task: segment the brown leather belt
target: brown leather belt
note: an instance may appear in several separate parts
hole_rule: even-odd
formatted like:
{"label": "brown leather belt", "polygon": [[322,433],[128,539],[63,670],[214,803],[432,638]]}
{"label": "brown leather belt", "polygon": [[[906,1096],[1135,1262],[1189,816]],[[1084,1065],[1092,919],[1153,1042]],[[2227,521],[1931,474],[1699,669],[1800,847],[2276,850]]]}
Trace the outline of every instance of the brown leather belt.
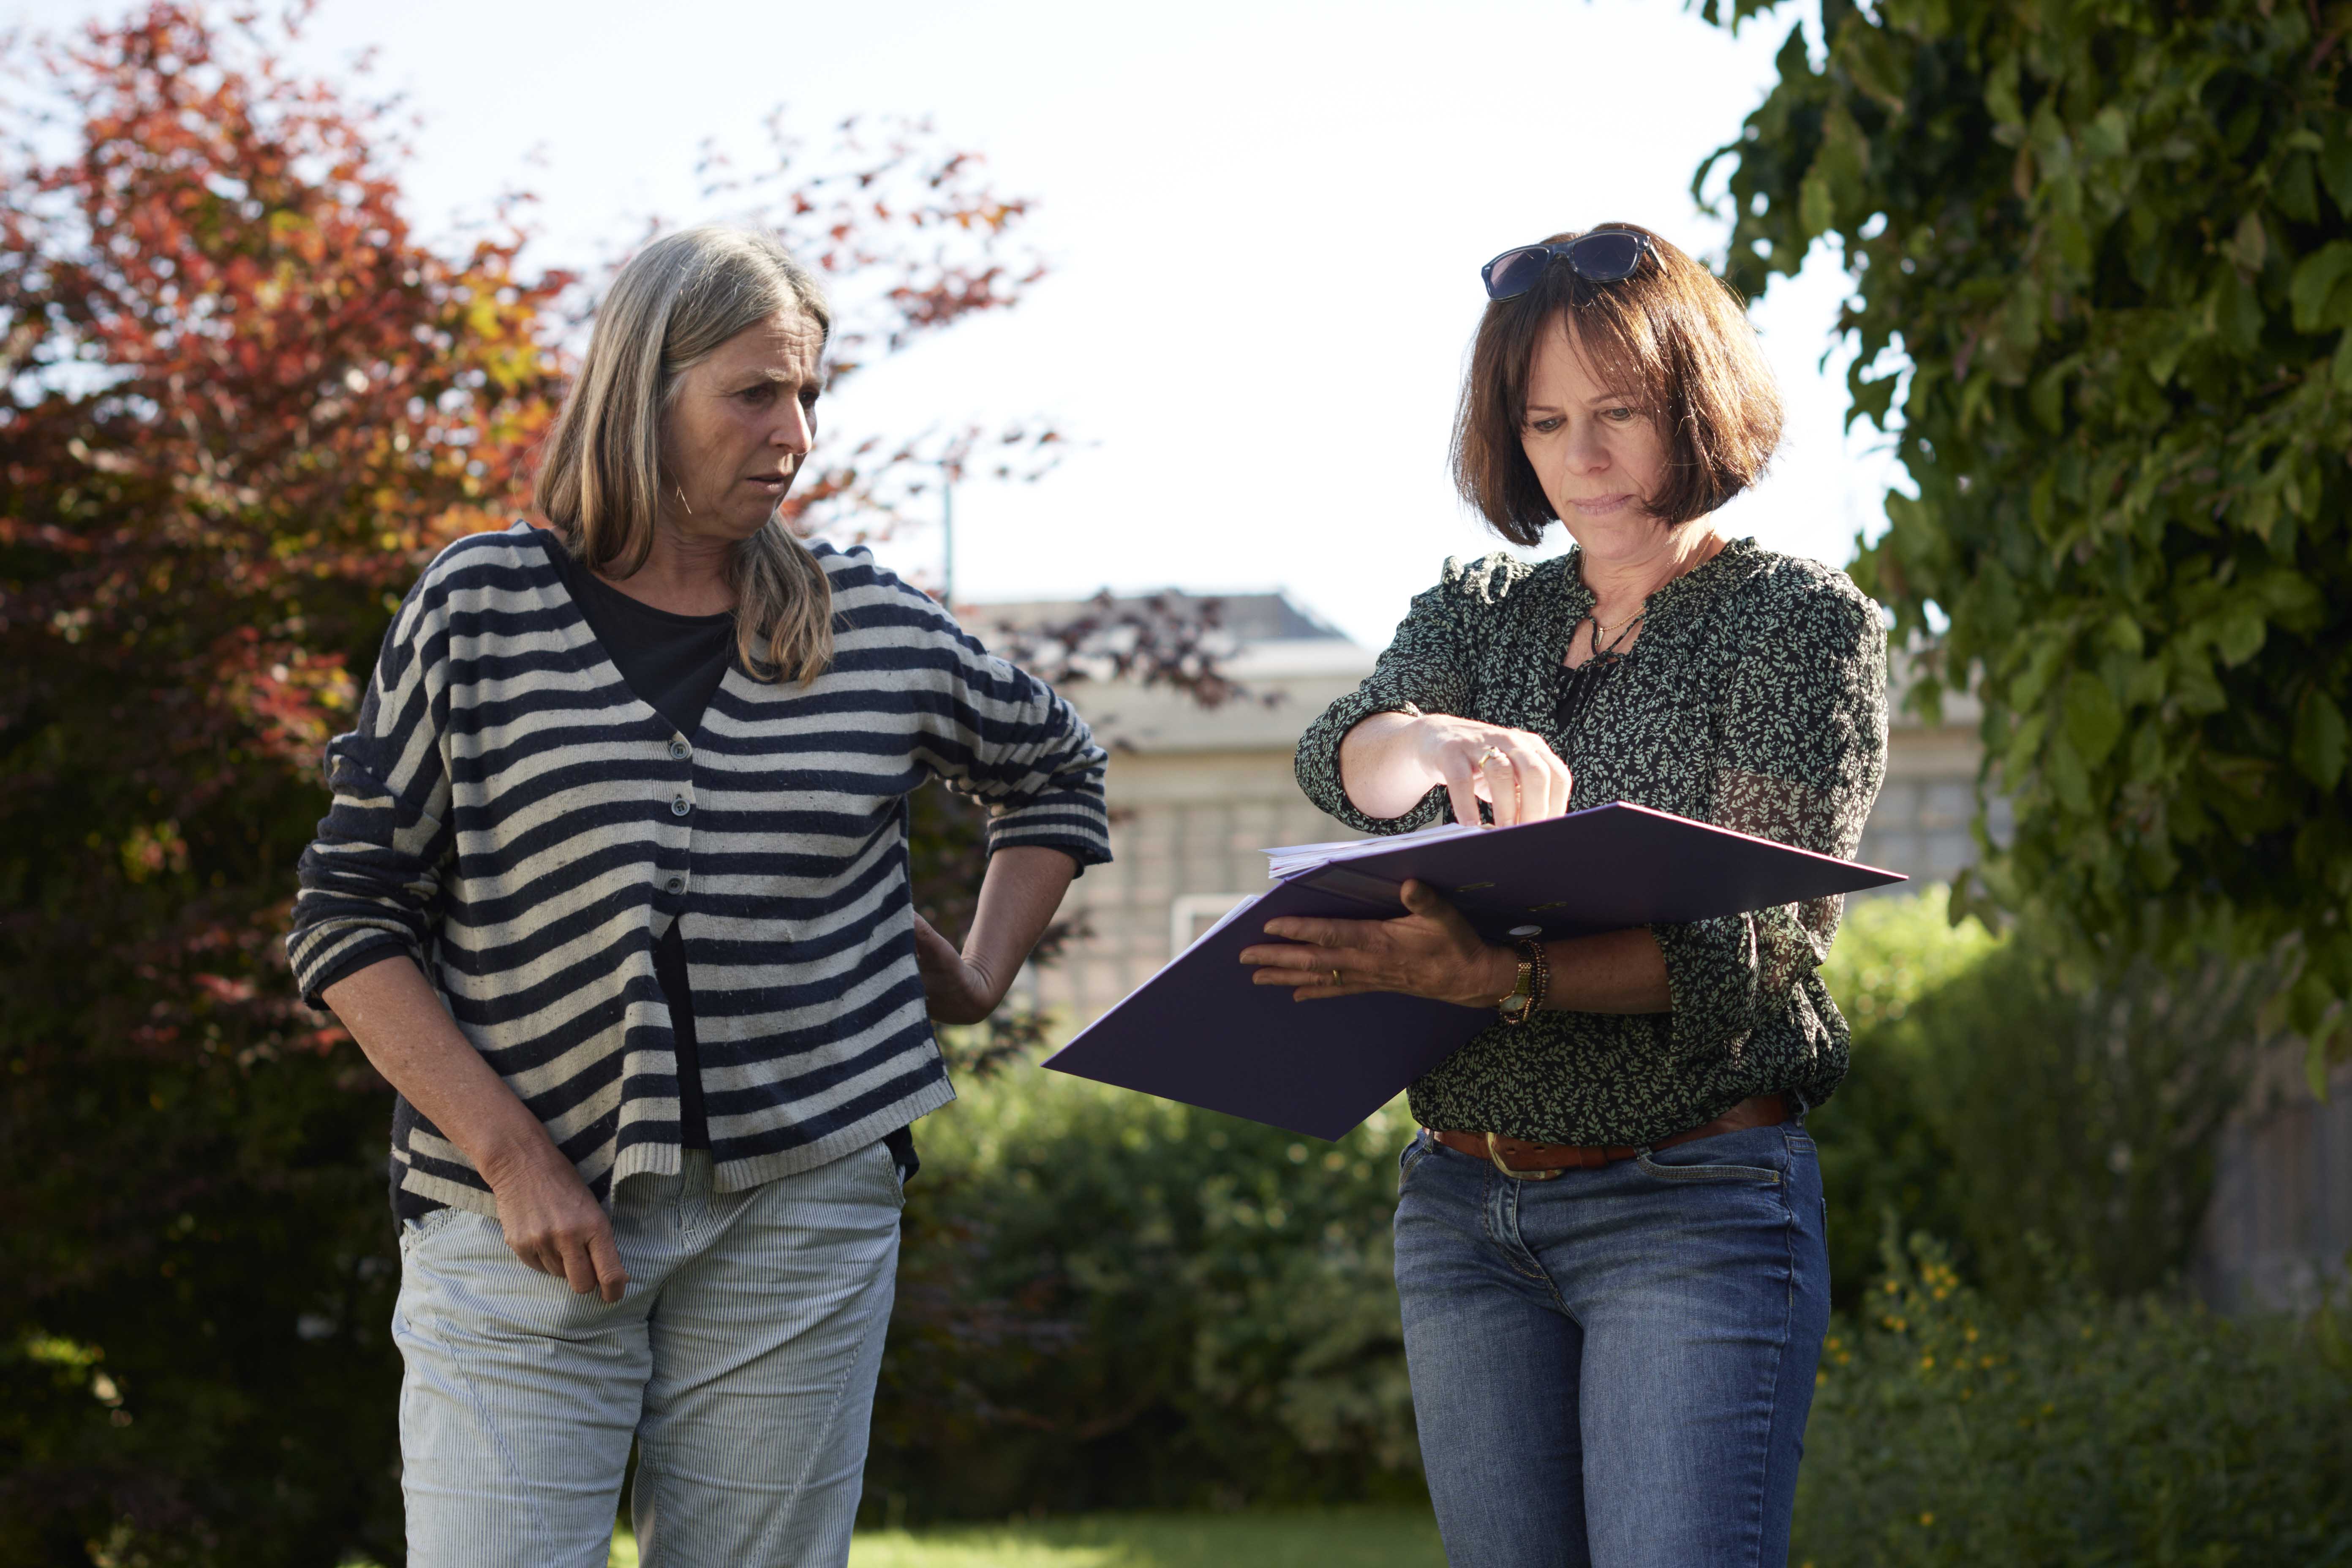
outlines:
{"label": "brown leather belt", "polygon": [[1428,1130],[1433,1140],[1470,1157],[1486,1159],[1507,1175],[1524,1180],[1551,1180],[1569,1169],[1597,1168],[1658,1150],[1747,1129],[1781,1124],[1790,1119],[1786,1102],[1776,1093],[1748,1098],[1709,1122],[1659,1139],[1647,1146],[1583,1146],[1528,1142],[1493,1133]]}

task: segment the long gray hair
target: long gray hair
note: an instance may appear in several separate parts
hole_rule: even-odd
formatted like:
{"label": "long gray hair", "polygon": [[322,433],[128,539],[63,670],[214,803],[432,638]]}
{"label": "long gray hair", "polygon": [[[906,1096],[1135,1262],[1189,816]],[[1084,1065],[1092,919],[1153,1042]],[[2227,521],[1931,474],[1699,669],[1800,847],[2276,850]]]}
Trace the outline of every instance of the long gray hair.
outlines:
{"label": "long gray hair", "polygon": [[[565,533],[573,556],[605,576],[629,577],[650,554],[662,491],[662,418],[684,373],[739,333],[785,310],[796,310],[829,337],[830,310],[816,279],[770,234],[722,226],[705,226],[673,234],[648,246],[623,267],[597,313],[586,357],[551,433],[533,498],[541,513]],[[727,571],[737,599],[738,648],[742,664],[766,680],[789,673],[804,686],[827,668],[834,649],[829,582],[820,563],[782,521],[772,517],[757,534],[735,546]]]}

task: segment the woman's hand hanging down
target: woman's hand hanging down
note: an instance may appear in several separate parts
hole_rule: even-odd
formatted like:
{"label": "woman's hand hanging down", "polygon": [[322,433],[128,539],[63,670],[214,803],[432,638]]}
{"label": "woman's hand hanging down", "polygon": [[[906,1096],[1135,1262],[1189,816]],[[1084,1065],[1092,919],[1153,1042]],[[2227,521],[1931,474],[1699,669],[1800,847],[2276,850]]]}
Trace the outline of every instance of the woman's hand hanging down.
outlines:
{"label": "woman's hand hanging down", "polygon": [[325,988],[324,997],[379,1072],[437,1129],[462,1151],[492,1190],[503,1238],[518,1258],[532,1268],[567,1282],[575,1292],[617,1303],[628,1282],[609,1217],[545,1130],[462,1033],[412,958],[401,954],[370,965]]}
{"label": "woman's hand hanging down", "polygon": [[1480,824],[1479,801],[1490,803],[1496,826],[1509,826],[1559,816],[1567,811],[1572,789],[1571,773],[1540,735],[1450,715],[1373,714],[1349,730],[1339,752],[1342,780],[1350,801],[1369,816],[1390,818],[1404,816],[1436,784],[1447,788],[1455,821],[1469,826]]}
{"label": "woman's hand hanging down", "polygon": [[917,956],[930,1017],[940,1024],[977,1024],[991,1016],[1054,916],[1077,868],[1072,857],[1057,849],[1013,845],[991,854],[969,936],[961,952],[919,915],[915,916]]}

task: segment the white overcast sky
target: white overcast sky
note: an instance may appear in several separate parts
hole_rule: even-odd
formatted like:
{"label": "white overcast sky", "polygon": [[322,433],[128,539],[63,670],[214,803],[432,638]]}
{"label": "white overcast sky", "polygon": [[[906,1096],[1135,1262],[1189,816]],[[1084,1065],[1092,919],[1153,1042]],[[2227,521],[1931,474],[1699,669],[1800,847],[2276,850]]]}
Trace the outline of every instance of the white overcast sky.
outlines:
{"label": "white overcast sky", "polygon": [[[892,431],[1046,414],[1081,444],[1061,468],[1035,484],[970,483],[957,492],[957,596],[963,602],[1176,587],[1206,592],[1278,588],[1374,647],[1449,555],[1500,547],[1454,499],[1444,470],[1448,422],[1464,352],[1482,303],[1477,265],[1507,246],[1603,220],[1638,220],[1702,254],[1720,249],[1722,226],[1698,215],[1686,190],[1695,167],[1765,95],[1787,30],[1816,7],[1801,0],[1733,38],[1667,0],[1447,0],[1443,4],[1192,3],[839,4],[479,0],[322,1],[310,26],[305,63],[331,71],[365,47],[377,51],[372,89],[399,89],[424,119],[407,183],[415,220],[436,232],[517,185],[540,194],[538,262],[592,266],[635,238],[649,213],[682,223],[702,217],[693,169],[706,136],[755,159],[764,116],[780,102],[812,140],[848,113],[928,114],[952,142],[983,152],[999,190],[1037,198],[1030,236],[1054,270],[1019,309],[967,323],[848,384],[831,427]],[[1897,471],[1866,427],[1843,437],[1843,358],[1822,370],[1842,278],[1820,251],[1803,277],[1777,284],[1754,314],[1790,404],[1788,437],[1774,476],[1724,517],[1769,546],[1844,564]],[[122,9],[72,0],[0,0],[0,19],[44,28]],[[886,563],[935,584],[940,541],[924,527],[878,544]]]}

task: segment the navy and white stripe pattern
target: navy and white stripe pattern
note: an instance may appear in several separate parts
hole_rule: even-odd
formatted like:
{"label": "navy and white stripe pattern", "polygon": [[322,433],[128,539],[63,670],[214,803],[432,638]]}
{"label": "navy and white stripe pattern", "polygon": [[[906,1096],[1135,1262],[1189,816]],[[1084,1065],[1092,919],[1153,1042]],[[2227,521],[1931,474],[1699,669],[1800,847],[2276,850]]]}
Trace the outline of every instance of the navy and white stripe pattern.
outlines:
{"label": "navy and white stripe pattern", "polygon": [[[603,1200],[624,1177],[680,1169],[677,1084],[668,1008],[655,977],[653,944],[682,915],[718,1191],[731,1191],[811,1168],[861,1147],[954,1098],[931,1035],[916,962],[905,833],[907,795],[934,776],[989,805],[992,847],[1047,846],[1087,865],[1108,860],[1103,752],[1069,706],[1036,679],[990,655],[930,599],[875,565],[868,552],[814,547],[833,586],[836,635],[833,665],[812,684],[762,683],[730,668],[695,735],[684,735],[632,694],[562,585],[551,534],[521,524],[457,542],[426,569],[390,630],[355,727],[327,748],[332,804],[302,862],[289,949],[304,998],[393,952],[411,955],[445,996],[460,1028],[535,1114]],[[404,1104],[393,1142],[399,1186],[425,1199],[494,1215],[489,1190],[456,1147]]]}

